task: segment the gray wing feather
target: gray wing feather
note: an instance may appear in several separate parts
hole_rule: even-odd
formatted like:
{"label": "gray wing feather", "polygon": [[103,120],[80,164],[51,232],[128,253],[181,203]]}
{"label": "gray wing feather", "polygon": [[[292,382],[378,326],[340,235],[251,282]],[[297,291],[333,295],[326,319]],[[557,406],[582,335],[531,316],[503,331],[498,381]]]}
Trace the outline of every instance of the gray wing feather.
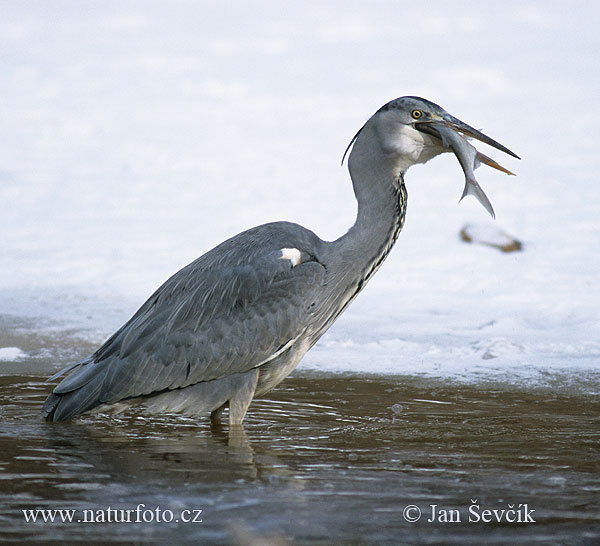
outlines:
{"label": "gray wing feather", "polygon": [[[325,267],[313,256],[314,249],[320,241],[310,232],[292,224],[278,223],[255,228],[223,243],[173,276],[155,292],[130,320],[74,372],[62,381],[54,390],[54,395],[63,395],[79,389],[87,407],[82,409],[81,400],[64,401],[61,414],[78,413],[100,404],[170,389],[175,389],[245,371],[261,365],[302,332],[310,322],[311,308],[325,280]],[[289,260],[281,259],[280,249],[292,246],[302,250],[303,262],[293,268]]]}

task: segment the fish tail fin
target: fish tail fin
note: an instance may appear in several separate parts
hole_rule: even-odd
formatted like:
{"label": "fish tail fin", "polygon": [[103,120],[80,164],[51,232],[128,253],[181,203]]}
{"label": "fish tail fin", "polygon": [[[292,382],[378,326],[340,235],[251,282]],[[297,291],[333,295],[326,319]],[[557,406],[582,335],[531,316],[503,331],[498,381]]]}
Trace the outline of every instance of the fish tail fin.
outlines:
{"label": "fish tail fin", "polygon": [[468,195],[473,195],[488,212],[494,220],[495,218],[495,213],[491,204],[487,196],[483,190],[474,178],[466,177],[465,182],[464,190],[459,202]]}

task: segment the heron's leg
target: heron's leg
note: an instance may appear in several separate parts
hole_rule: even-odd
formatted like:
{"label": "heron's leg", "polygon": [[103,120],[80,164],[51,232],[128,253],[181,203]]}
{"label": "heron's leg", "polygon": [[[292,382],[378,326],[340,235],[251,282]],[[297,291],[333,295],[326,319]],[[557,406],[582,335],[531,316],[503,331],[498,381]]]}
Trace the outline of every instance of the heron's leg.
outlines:
{"label": "heron's leg", "polygon": [[225,402],[218,408],[212,411],[210,415],[211,425],[214,426],[220,426],[221,424],[221,419],[223,411],[227,406],[228,402]]}
{"label": "heron's leg", "polygon": [[254,369],[243,374],[243,380],[229,401],[229,423],[230,427],[235,426],[241,426],[246,413],[255,393],[259,375],[259,369]]}

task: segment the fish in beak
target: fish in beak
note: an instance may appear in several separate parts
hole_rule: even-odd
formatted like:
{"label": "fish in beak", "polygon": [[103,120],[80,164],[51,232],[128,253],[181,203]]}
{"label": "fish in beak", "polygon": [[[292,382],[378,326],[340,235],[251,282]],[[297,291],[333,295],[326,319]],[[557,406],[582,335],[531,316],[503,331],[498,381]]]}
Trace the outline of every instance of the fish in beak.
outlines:
{"label": "fish in beak", "polygon": [[510,175],[514,174],[487,156],[477,151],[467,138],[476,139],[516,158],[520,159],[515,153],[484,134],[450,115],[446,113],[440,116],[433,116],[427,119],[415,123],[415,128],[440,139],[443,148],[451,150],[456,155],[465,175],[465,186],[460,201],[467,195],[474,195],[494,219],[495,215],[492,205],[481,187],[475,178],[474,171],[481,163]]}

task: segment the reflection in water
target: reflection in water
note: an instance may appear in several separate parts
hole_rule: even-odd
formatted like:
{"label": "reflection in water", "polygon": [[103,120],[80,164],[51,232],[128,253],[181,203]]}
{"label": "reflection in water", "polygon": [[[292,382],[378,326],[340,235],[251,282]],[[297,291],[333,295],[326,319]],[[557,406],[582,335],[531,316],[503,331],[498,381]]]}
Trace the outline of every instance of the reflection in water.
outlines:
{"label": "reflection in water", "polygon": [[[165,540],[219,543],[244,542],[243,536],[275,537],[273,543],[363,541],[367,543],[454,544],[502,544],[512,541],[545,544],[590,544],[600,538],[600,462],[598,452],[599,402],[592,397],[446,385],[403,378],[360,378],[353,376],[307,376],[288,379],[266,399],[253,402],[244,428],[229,434],[227,428],[211,430],[208,420],[201,422],[174,416],[151,417],[134,411],[115,418],[103,416],[85,417],[69,423],[45,424],[38,415],[49,386],[36,377],[0,377],[0,538],[16,541],[65,540],[87,542]],[[74,519],[84,519],[84,511],[105,522],[25,523],[23,509],[76,509]],[[483,509],[506,509],[527,504],[535,523],[469,521],[469,507],[481,517]],[[174,521],[186,515],[201,511],[200,523]],[[135,510],[154,520],[135,524]],[[415,516],[415,506],[422,512],[419,521],[406,521]],[[157,513],[174,520],[156,522]],[[134,522],[122,522],[127,509]]]}

